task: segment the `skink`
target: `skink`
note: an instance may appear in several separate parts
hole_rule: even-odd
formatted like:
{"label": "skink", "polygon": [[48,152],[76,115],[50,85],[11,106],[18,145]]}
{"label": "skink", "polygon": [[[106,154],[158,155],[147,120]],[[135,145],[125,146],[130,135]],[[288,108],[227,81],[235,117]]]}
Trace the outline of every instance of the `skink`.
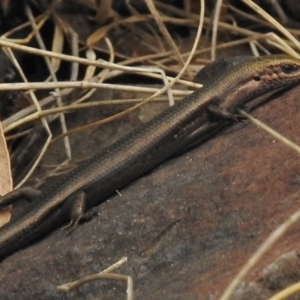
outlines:
{"label": "skink", "polygon": [[[62,180],[42,191],[41,194],[37,194],[29,210],[16,220],[6,225],[0,229],[0,258],[2,259],[19,249],[40,238],[69,220],[73,218],[73,225],[78,222],[83,212],[105,200],[119,190],[171,157],[199,141],[203,135],[208,133],[210,122],[227,119],[237,120],[237,110],[243,107],[249,102],[259,96],[274,90],[290,87],[300,82],[300,60],[282,55],[249,59],[234,66],[230,70],[220,74],[201,89],[197,90],[147,123],[94,156],[72,171]],[[19,197],[30,197],[29,189],[23,188],[12,192],[1,198],[0,203],[3,206]],[[82,200],[85,200],[85,208]]]}

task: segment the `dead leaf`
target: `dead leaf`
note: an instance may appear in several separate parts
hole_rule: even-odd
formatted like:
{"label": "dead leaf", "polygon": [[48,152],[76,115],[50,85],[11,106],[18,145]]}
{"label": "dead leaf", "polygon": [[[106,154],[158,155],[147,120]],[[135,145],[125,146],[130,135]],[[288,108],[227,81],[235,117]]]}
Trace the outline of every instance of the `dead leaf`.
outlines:
{"label": "dead leaf", "polygon": [[[11,172],[11,168],[9,154],[6,143],[5,137],[3,133],[1,121],[0,124],[0,195],[4,195],[12,190],[13,185]],[[11,206],[9,206],[9,207],[1,209],[0,210],[0,227],[10,221],[11,215]]]}

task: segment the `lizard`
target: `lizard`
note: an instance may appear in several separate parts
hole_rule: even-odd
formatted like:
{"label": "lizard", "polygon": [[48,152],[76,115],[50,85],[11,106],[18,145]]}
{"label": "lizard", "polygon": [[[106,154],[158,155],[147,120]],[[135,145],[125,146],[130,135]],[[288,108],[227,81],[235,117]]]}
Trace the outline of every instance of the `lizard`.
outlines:
{"label": "lizard", "polygon": [[203,135],[208,134],[218,119],[239,121],[238,109],[242,108],[253,99],[270,92],[293,86],[300,82],[300,60],[286,55],[271,55],[251,59],[247,59],[218,74],[213,78],[203,88],[198,89],[145,124],[93,156],[66,175],[64,179],[46,188],[41,192],[36,192],[31,188],[25,187],[12,191],[0,199],[0,206],[5,206],[21,198],[34,199],[29,210],[12,222],[0,228],[0,260],[19,250],[70,220],[70,229],[74,228],[87,210],[101,203],[115,193],[168,159],[193,145],[197,144]]}

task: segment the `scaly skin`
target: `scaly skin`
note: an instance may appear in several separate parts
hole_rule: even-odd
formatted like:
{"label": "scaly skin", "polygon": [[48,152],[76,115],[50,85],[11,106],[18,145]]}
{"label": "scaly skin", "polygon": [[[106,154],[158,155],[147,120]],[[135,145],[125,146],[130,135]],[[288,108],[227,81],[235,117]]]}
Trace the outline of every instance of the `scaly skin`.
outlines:
{"label": "scaly skin", "polygon": [[[0,258],[2,259],[61,225],[70,218],[66,212],[70,210],[72,199],[84,196],[86,201],[86,209],[101,203],[113,194],[166,160],[197,142],[203,134],[208,134],[210,114],[213,113],[221,118],[227,118],[236,119],[236,111],[255,98],[271,91],[293,86],[300,82],[300,60],[282,55],[257,58],[249,59],[234,66],[230,70],[219,74],[216,78],[212,78],[209,84],[189,95],[177,104],[169,108],[146,124],[131,133],[91,158],[70,173],[61,181],[45,189],[32,204],[31,208],[21,217],[13,222],[6,225],[0,229]],[[10,193],[2,198],[0,204],[19,196],[20,191]]]}

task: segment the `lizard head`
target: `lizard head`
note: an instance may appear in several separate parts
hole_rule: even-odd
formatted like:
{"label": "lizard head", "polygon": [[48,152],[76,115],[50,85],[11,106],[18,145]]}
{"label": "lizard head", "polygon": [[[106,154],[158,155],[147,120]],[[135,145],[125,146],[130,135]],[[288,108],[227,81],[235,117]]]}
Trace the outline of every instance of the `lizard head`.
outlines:
{"label": "lizard head", "polygon": [[256,71],[253,77],[254,81],[264,81],[270,83],[270,81],[275,81],[278,85],[278,81],[282,81],[283,85],[295,84],[296,82],[300,82],[300,59],[299,59],[284,55],[276,55],[269,58],[267,57],[269,56],[258,58],[255,63],[257,66]]}

